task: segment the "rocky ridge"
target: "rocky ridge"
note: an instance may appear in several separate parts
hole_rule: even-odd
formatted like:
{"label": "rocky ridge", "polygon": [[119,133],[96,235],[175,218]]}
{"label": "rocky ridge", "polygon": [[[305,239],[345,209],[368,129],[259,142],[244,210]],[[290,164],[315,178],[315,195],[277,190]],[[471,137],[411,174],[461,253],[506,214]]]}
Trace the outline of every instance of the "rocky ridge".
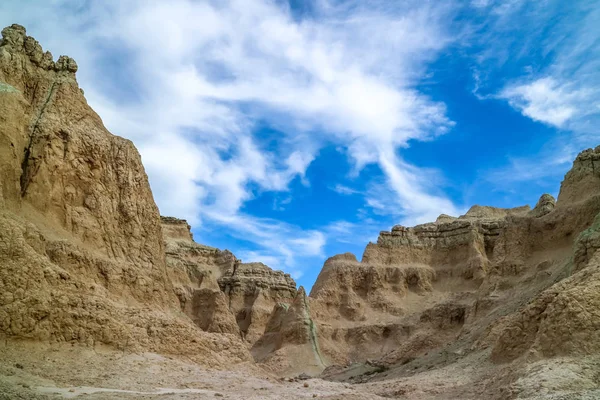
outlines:
{"label": "rocky ridge", "polygon": [[[600,343],[597,327],[600,319],[597,289],[599,268],[598,221],[600,210],[600,172],[592,166],[600,155],[599,147],[581,152],[562,184],[558,201],[548,194],[542,195],[534,208],[500,209],[476,206],[458,218],[442,215],[435,222],[411,227],[396,226],[380,234],[378,241],[367,246],[360,262],[351,254],[335,256],[327,260],[311,292],[311,304],[324,353],[338,365],[376,360],[375,364],[402,371],[418,368],[425,361],[447,363],[449,353],[456,360],[471,354],[489,354],[489,360],[499,368],[509,362],[515,371],[503,375],[509,383],[532,362],[548,363],[554,357],[581,357],[597,354]],[[489,397],[513,398],[521,389],[509,386],[501,394],[489,392]],[[327,372],[329,379],[349,375],[351,370],[343,369],[337,373]]]}
{"label": "rocky ridge", "polygon": [[98,116],[88,105],[76,81],[76,62],[62,55],[56,62],[19,24],[2,29],[0,48],[0,233],[0,334],[10,338],[32,339],[53,342],[76,342],[93,346],[105,344],[132,351],[153,351],[175,354],[186,354],[203,363],[222,367],[230,363],[251,360],[250,354],[235,336],[205,334],[189,320],[181,318],[177,298],[168,279],[160,219],[139,154],[131,142],[108,133]]}
{"label": "rocky ridge", "polygon": [[223,251],[199,244],[193,241],[189,226],[186,221],[170,217],[161,217],[166,250],[168,270],[183,311],[203,330],[210,331],[231,333],[241,337],[251,345],[263,335],[270,315],[278,303],[291,304],[297,295],[296,284],[289,274],[273,270],[261,263],[244,263],[227,250]]}

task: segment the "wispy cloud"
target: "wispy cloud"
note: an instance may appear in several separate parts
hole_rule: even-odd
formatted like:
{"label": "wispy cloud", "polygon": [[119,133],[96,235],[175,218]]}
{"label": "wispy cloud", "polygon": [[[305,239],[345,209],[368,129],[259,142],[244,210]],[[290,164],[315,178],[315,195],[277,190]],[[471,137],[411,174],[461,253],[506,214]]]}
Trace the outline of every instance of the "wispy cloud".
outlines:
{"label": "wispy cloud", "polygon": [[590,105],[593,111],[599,112],[598,107],[594,106],[591,91],[584,89],[577,89],[574,84],[557,82],[554,78],[546,77],[520,84],[513,84],[503,89],[497,97],[508,100],[509,104],[520,111],[526,116],[534,120],[546,123],[561,128],[567,126],[568,122],[590,112]]}
{"label": "wispy cloud", "polygon": [[339,194],[348,196],[357,194],[361,194],[361,192],[360,191],[341,184],[336,184],[336,185],[330,188],[330,189]]}
{"label": "wispy cloud", "polygon": [[[499,97],[504,99],[526,116],[538,121],[580,134],[589,134],[593,137],[598,137],[597,130],[591,120],[600,121],[600,28],[600,10],[594,1],[582,0],[566,3],[555,0],[548,0],[544,2],[514,2],[519,7],[509,8],[510,14],[500,22],[500,17],[491,25],[492,31],[501,36],[511,29],[518,35],[513,34],[509,40],[497,37],[500,47],[506,46],[512,50],[504,53],[515,62],[524,61],[523,76],[513,77],[499,93]],[[544,58],[544,63],[534,63],[533,55]],[[519,37],[527,38],[519,44],[515,44]]]}
{"label": "wispy cloud", "polygon": [[324,248],[326,241],[326,236],[321,230],[303,230],[296,226],[279,220],[249,216],[241,213],[226,215],[218,213],[206,215],[210,222],[208,231],[204,230],[198,240],[202,241],[203,237],[210,236],[213,229],[228,229],[228,233],[240,242],[250,242],[254,245],[249,248],[241,244],[235,253],[245,261],[261,261],[276,269],[286,269],[289,273],[293,271],[296,277],[300,276],[304,267],[303,260],[316,257],[321,259],[325,257]]}
{"label": "wispy cloud", "polygon": [[507,155],[508,164],[502,168],[491,170],[487,180],[507,184],[537,180],[551,176],[560,176],[567,171],[575,154],[585,148],[596,145],[600,137],[597,127],[600,122],[600,28],[600,9],[595,1],[581,0],[566,2],[555,0],[532,2],[517,0],[506,2],[490,0],[473,2],[478,8],[483,20],[474,42],[479,48],[473,75],[476,96],[483,101],[504,100],[524,116],[556,129],[554,135],[546,138],[547,144],[536,154],[531,154],[527,157]]}
{"label": "wispy cloud", "polygon": [[484,178],[498,189],[507,189],[519,182],[527,182],[546,181],[550,178],[552,178],[551,182],[558,183],[556,179],[560,179],[565,171],[569,169],[579,150],[578,146],[568,143],[568,139],[563,136],[556,140],[550,142],[537,154],[533,157],[508,157],[508,163],[500,168],[488,170]]}

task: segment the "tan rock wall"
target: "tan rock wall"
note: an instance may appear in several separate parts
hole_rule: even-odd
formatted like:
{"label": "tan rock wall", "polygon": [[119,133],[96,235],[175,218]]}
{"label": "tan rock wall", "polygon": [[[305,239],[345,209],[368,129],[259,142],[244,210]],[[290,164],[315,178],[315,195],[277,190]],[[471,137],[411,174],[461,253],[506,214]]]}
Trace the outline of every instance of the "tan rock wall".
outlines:
{"label": "tan rock wall", "polygon": [[227,250],[223,251],[195,243],[190,232],[190,226],[184,221],[169,217],[162,217],[163,233],[166,246],[168,272],[180,302],[182,310],[194,320],[202,330],[234,333],[242,337],[251,347],[264,333],[275,306],[280,303],[291,304],[296,294],[296,284],[290,276],[280,271],[275,271],[261,263],[243,263]]}
{"label": "tan rock wall", "polygon": [[25,202],[31,205],[49,220],[66,229],[91,247],[101,251],[110,257],[143,262],[155,278],[164,281],[163,271],[154,270],[156,265],[160,269],[164,262],[159,216],[139,154],[130,141],[110,134],[104,127],[100,118],[88,105],[75,79],[76,66],[73,60],[63,57],[57,62],[43,63],[49,53],[44,54],[35,40],[26,36],[24,27],[15,26],[3,29],[3,40],[0,46],[0,81],[14,89],[0,92],[1,102],[9,107],[11,117],[0,121],[1,141],[9,145],[7,156],[0,161],[0,169],[6,177],[2,183],[4,197],[14,203]]}
{"label": "tan rock wall", "polygon": [[0,216],[0,335],[49,342],[71,342],[89,346],[108,344],[127,351],[154,351],[159,353],[184,355],[206,365],[220,367],[236,362],[252,360],[250,354],[237,336],[205,333],[181,312],[165,265],[165,251],[159,216],[139,154],[131,142],[108,133],[98,116],[89,108],[75,79],[76,63],[64,55],[55,63],[34,39],[27,37],[23,27],[14,25],[3,30],[0,46]]}
{"label": "tan rock wall", "polygon": [[584,151],[579,154],[574,162],[571,170],[566,174],[561,186],[557,202],[557,206],[562,206],[567,204],[581,201],[590,196],[597,195],[600,191],[600,145],[594,149],[589,149]]}

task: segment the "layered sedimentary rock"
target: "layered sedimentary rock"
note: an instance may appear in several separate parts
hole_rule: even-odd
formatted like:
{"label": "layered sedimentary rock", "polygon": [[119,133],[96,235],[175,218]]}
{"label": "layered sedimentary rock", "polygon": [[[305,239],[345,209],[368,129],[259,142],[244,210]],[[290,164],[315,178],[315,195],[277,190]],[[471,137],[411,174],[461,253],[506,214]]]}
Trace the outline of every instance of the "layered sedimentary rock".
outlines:
{"label": "layered sedimentary rock", "polygon": [[0,333],[10,338],[27,338],[48,341],[75,341],[92,345],[103,343],[129,350],[148,350],[189,355],[208,364],[217,365],[251,359],[249,354],[237,338],[205,334],[186,318],[181,318],[178,302],[168,278],[159,216],[139,154],[131,142],[109,133],[96,113],[88,106],[75,78],[77,64],[71,59],[62,55],[56,62],[21,26],[14,25],[3,30],[0,48],[0,199]]}
{"label": "layered sedimentary rock", "polygon": [[190,227],[186,221],[170,217],[161,217],[164,238],[166,247],[167,271],[183,312],[191,318],[198,327],[205,331],[231,334],[239,337],[239,329],[234,316],[229,309],[228,299],[218,286],[217,280],[221,275],[223,269],[236,262],[236,258],[229,252],[198,244],[193,241]]}
{"label": "layered sedimentary rock", "polygon": [[600,174],[599,164],[600,162],[600,145],[594,149],[589,149],[580,153],[575,160],[572,168],[566,175],[561,187],[558,199],[559,204],[575,203],[583,200],[600,192],[600,181],[598,178]]}
{"label": "layered sedimentary rock", "polygon": [[292,375],[301,373],[318,374],[328,365],[321,352],[315,323],[312,318],[309,303],[304,288],[300,287],[291,304],[278,303],[271,314],[263,334],[253,346],[251,351],[256,361],[272,371],[284,375]]}
{"label": "layered sedimentary rock", "polygon": [[276,304],[281,303],[291,303],[296,296],[296,284],[289,275],[279,271],[274,271],[262,263],[239,263],[228,269],[218,281],[220,287],[229,299],[230,308],[234,313],[243,336],[248,341],[253,344],[263,333],[269,318]]}
{"label": "layered sedimentary rock", "polygon": [[[562,236],[575,239],[568,258],[563,263],[563,279],[538,295],[522,309],[497,323],[498,338],[493,347],[492,357],[498,361],[509,361],[525,355],[535,358],[557,356],[598,354],[600,350],[600,248],[600,172],[595,169],[594,165],[600,158],[600,148],[583,151],[574,162],[572,170],[568,172],[562,184],[556,208],[547,218],[547,224],[554,228],[553,237]],[[541,264],[537,267],[548,268]]]}
{"label": "layered sedimentary rock", "polygon": [[290,276],[280,271],[275,271],[261,263],[244,263],[227,250],[223,251],[199,244],[193,241],[189,226],[186,221],[170,217],[162,217],[164,239],[166,244],[167,263],[170,277],[180,302],[182,310],[203,330],[235,334],[241,337],[251,345],[262,336],[275,307],[279,304],[291,304],[296,296],[296,284]]}
{"label": "layered sedimentary rock", "polygon": [[351,254],[336,256],[327,260],[311,292],[311,303],[325,354],[332,362],[364,361],[371,358],[387,357],[396,352],[400,358],[415,356],[417,351],[425,352],[450,340],[464,324],[469,294],[482,280],[487,270],[486,246],[494,241],[499,222],[492,220],[442,218],[440,222],[410,228],[395,226],[391,232],[382,232],[376,244],[368,244],[361,263]]}
{"label": "layered sedimentary rock", "polygon": [[581,152],[562,184],[558,202],[549,194],[542,195],[533,210],[527,206],[510,209],[476,206],[460,217],[442,215],[434,222],[413,227],[395,226],[388,232],[381,232],[377,242],[368,244],[360,262],[351,254],[338,255],[327,260],[311,292],[310,303],[323,354],[332,364],[375,359],[386,365],[409,362],[430,352],[448,349],[461,354],[476,349],[492,349],[492,361],[513,360],[527,354],[543,357],[556,355],[593,354],[600,343],[596,328],[598,317],[597,274],[599,238],[594,218],[600,211],[600,175],[593,165],[600,153],[597,149]]}

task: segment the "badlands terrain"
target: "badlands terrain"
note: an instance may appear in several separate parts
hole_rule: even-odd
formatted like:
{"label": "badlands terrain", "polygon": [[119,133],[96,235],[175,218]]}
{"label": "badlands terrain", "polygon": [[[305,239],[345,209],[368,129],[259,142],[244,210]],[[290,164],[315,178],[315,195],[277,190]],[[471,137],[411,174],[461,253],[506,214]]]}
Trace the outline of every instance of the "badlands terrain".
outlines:
{"label": "badlands terrain", "polygon": [[474,206],[463,216],[440,215],[436,221],[413,227],[395,226],[381,233],[376,243],[368,243],[360,261],[350,252],[328,258],[309,295],[287,274],[260,263],[243,262],[230,252],[195,243],[187,221],[159,215],[139,154],[131,141],[110,134],[88,104],[76,80],[77,62],[66,56],[54,59],[21,25],[3,28],[0,56],[0,399],[213,399],[600,399],[600,147],[581,152],[564,178],[557,200],[545,193],[535,205],[508,209]]}

